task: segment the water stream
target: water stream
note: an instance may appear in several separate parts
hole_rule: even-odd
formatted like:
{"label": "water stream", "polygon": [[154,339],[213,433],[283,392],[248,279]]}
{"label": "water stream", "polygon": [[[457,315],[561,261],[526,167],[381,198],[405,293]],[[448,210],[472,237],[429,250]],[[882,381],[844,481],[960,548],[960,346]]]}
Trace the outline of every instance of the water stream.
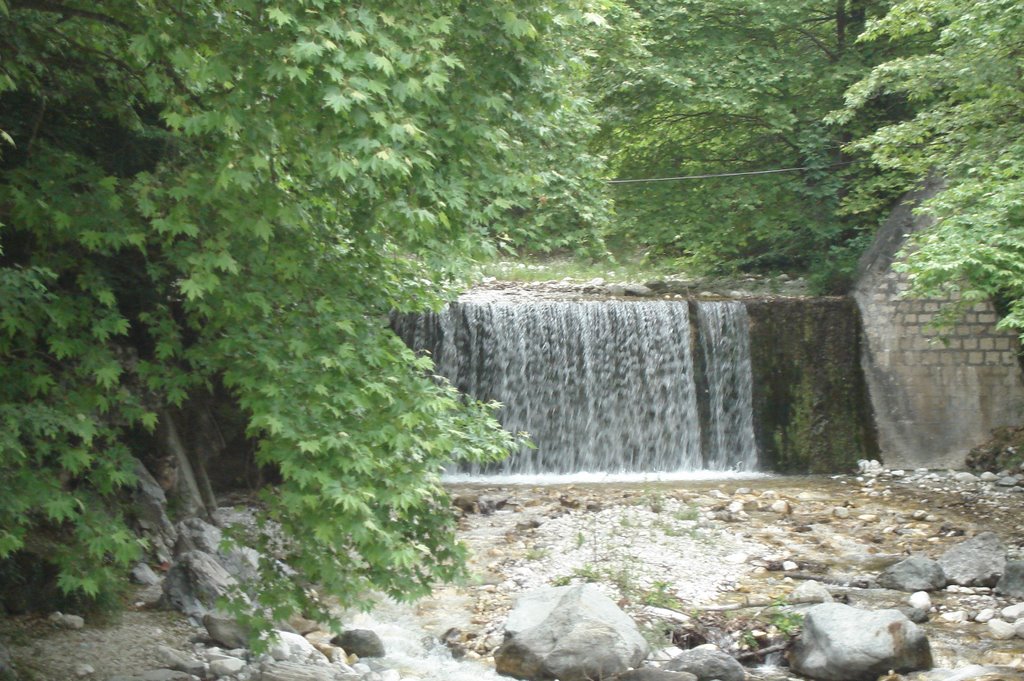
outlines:
{"label": "water stream", "polygon": [[439,313],[396,319],[395,328],[411,347],[431,353],[438,372],[462,391],[482,400],[495,400],[503,404],[498,417],[509,432],[527,432],[537,449],[525,449],[501,463],[454,472],[469,475],[494,474],[524,476],[543,474],[659,474],[700,471],[754,471],[758,460],[753,431],[748,323],[744,306],[740,302],[624,301],[563,301],[458,303]]}

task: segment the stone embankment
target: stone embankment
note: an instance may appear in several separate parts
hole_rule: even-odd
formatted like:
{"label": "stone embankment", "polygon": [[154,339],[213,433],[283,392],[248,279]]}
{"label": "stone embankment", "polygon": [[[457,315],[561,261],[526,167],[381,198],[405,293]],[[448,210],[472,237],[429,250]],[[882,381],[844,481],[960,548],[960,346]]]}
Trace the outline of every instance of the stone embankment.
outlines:
{"label": "stone embankment", "polygon": [[[423,630],[406,636],[434,640],[420,660],[399,659],[369,632],[351,632],[342,639],[303,619],[286,623],[265,654],[245,649],[243,631],[211,609],[209,596],[250,568],[252,554],[221,551],[216,528],[193,521],[175,527],[176,564],[164,577],[140,567],[138,577],[147,581],[121,625],[103,626],[71,616],[5,620],[0,627],[0,667],[13,665],[23,679],[299,681],[447,681],[454,678],[498,679],[495,669],[534,678],[573,678],[575,668],[600,661],[600,678],[622,671],[621,681],[691,681],[695,679],[874,679],[881,676],[927,681],[1024,679],[1024,495],[1018,470],[983,474],[887,470],[867,463],[860,475],[825,478],[765,478],[686,483],[541,487],[465,487],[454,490],[477,579],[472,585],[442,588],[413,610]],[[602,631],[601,657],[593,653],[593,640],[572,627],[578,616],[548,612],[508,628],[509,614],[516,602],[553,586],[577,595],[542,600],[584,610],[597,619],[586,630]],[[577,648],[534,654],[509,643],[544,621],[569,628],[556,638]],[[471,671],[462,676],[436,654],[445,647]],[[152,608],[156,602],[191,611],[191,618]]]}

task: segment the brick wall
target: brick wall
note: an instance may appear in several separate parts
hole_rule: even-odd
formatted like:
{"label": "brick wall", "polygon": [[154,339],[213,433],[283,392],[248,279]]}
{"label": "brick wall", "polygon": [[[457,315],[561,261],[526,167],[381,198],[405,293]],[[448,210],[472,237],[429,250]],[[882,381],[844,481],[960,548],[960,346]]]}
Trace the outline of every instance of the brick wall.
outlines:
{"label": "brick wall", "polygon": [[864,337],[862,361],[874,413],[881,455],[888,465],[937,468],[962,466],[969,449],[985,440],[995,427],[1021,423],[1024,410],[1024,383],[1017,355],[1021,347],[1016,333],[996,330],[997,314],[990,303],[977,303],[952,327],[938,328],[932,325],[946,301],[905,298],[909,286],[907,275],[891,268],[908,235],[928,225],[912,213],[912,205],[933,195],[939,188],[932,184],[909,196],[910,200],[897,208],[879,233],[876,243],[861,262],[860,277],[854,293],[862,316]]}

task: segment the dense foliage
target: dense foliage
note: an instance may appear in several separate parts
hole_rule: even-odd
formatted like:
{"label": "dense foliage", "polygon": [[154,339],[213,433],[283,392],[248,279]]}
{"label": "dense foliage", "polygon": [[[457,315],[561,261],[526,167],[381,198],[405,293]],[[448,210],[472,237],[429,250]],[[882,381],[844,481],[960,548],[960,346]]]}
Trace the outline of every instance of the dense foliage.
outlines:
{"label": "dense foliage", "polygon": [[827,125],[825,115],[842,105],[844,91],[885,54],[883,47],[858,45],[855,40],[870,15],[884,11],[884,2],[734,0],[720,2],[637,0],[630,3],[643,48],[640,54],[613,64],[599,84],[605,106],[604,132],[599,141],[611,154],[618,178],[660,178],[783,169],[787,172],[616,185],[615,197],[624,224],[619,237],[671,256],[688,256],[695,264],[727,269],[802,271],[843,255],[843,247],[873,229],[901,179],[877,177],[843,146],[875,121],[901,115],[898,104],[884,100],[841,125]]}
{"label": "dense foliage", "polygon": [[[881,127],[854,144],[854,148],[869,151],[877,165],[919,178],[931,175],[944,183],[945,189],[924,207],[937,221],[936,227],[919,234],[909,266],[919,295],[958,294],[965,305],[991,298],[1003,307],[1005,325],[1024,330],[1024,78],[1024,11],[1012,0],[910,0],[896,4],[886,17],[869,25],[863,41],[909,43],[921,46],[916,53],[881,64],[849,91],[846,110],[835,117],[842,121],[881,97],[901,96],[913,106],[914,116],[900,123]],[[957,315],[955,307],[949,310],[951,318]]]}
{"label": "dense foliage", "polygon": [[154,446],[153,430],[190,399],[226,389],[245,419],[260,464],[276,469],[282,483],[265,493],[268,514],[289,536],[289,561],[305,581],[300,582],[267,563],[257,597],[278,616],[304,602],[306,582],[351,600],[371,587],[404,597],[421,593],[433,579],[459,575],[461,554],[438,473],[450,459],[501,457],[510,443],[483,406],[467,402],[429,375],[429,361],[415,358],[389,330],[387,314],[438,305],[460,256],[485,247],[493,234],[527,230],[551,213],[585,218],[594,208],[551,172],[550,162],[573,137],[549,131],[551,124],[570,126],[582,110],[564,86],[573,43],[602,23],[577,2],[501,1],[484,3],[315,0],[51,1],[0,0],[0,249],[0,560],[33,552],[58,565],[61,589],[95,598],[141,555],[139,542],[124,524],[123,491],[133,483],[134,456]]}

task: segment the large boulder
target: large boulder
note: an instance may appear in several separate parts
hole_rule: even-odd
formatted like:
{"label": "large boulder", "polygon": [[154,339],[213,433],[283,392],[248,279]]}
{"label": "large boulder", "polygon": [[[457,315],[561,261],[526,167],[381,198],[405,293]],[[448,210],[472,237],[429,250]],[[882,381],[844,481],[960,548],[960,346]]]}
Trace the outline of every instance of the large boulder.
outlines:
{"label": "large boulder", "polygon": [[170,568],[164,581],[162,603],[166,606],[180,611],[198,619],[212,610],[218,598],[229,594],[237,584],[236,580],[227,572],[214,555],[198,550],[182,553],[175,564]]}
{"label": "large boulder", "polygon": [[984,532],[951,548],[939,557],[938,562],[942,567],[949,582],[964,586],[981,586],[990,587],[995,585],[1004,571],[1006,548],[1000,539],[993,532]]}
{"label": "large boulder", "polygon": [[500,673],[523,679],[574,681],[607,678],[637,666],[648,654],[648,645],[633,622],[614,602],[590,584],[536,589],[521,595],[505,624],[506,640],[495,653],[496,670]]}
{"label": "large boulder", "polygon": [[360,658],[372,658],[385,657],[386,651],[383,642],[375,631],[364,629],[349,629],[331,639],[331,643],[342,648],[349,654],[354,654]]}
{"label": "large boulder", "polygon": [[731,656],[713,647],[703,646],[685,651],[668,662],[664,668],[669,671],[686,672],[692,674],[697,677],[698,681],[744,681],[746,673],[743,667]]}
{"label": "large boulder", "polygon": [[251,548],[242,546],[222,547],[223,533],[221,529],[198,517],[190,517],[177,524],[178,540],[175,546],[175,554],[178,555],[190,551],[198,550],[214,556],[226,571],[239,582],[250,582],[257,581],[259,577],[259,565],[260,553]]}
{"label": "large boulder", "polygon": [[801,635],[797,640],[790,655],[790,664],[794,671],[809,677],[826,681],[873,681],[890,670],[900,673],[931,668],[932,662],[929,642],[921,630],[897,610],[868,611],[837,603],[816,605],[807,611]]}
{"label": "large boulder", "polygon": [[877,577],[877,584],[884,588],[908,592],[927,591],[932,591],[944,588],[947,580],[942,566],[936,561],[923,556],[913,555],[887,568]]}

